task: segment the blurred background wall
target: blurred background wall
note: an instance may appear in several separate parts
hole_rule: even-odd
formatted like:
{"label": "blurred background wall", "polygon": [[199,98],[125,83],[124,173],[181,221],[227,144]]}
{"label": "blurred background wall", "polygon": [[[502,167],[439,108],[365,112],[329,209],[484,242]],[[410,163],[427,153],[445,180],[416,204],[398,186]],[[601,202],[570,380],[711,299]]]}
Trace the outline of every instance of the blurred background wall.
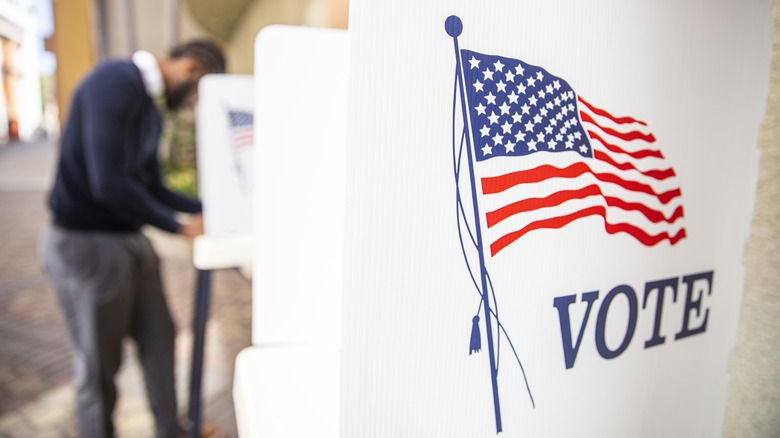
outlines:
{"label": "blurred background wall", "polygon": [[[750,238],[745,247],[743,262],[745,269],[745,281],[736,347],[730,359],[729,370],[731,381],[723,436],[727,438],[780,437],[780,32],[780,0],[773,0],[772,19],[775,30],[770,81],[765,117],[761,126],[758,145],[761,156],[755,206]],[[735,293],[725,289],[719,293]]]}
{"label": "blurred background wall", "polygon": [[[29,53],[56,60],[56,71],[44,72],[41,79],[31,77],[30,82],[42,82],[38,89],[42,96],[35,105],[39,109],[37,117],[48,122],[37,131],[56,140],[62,122],[66,117],[72,93],[85,73],[102,60],[113,58],[127,58],[137,50],[145,50],[159,56],[164,55],[177,43],[194,38],[206,37],[218,41],[226,53],[229,73],[251,74],[253,70],[254,39],[260,29],[270,24],[283,24],[346,28],[349,0],[168,0],[0,0],[0,6],[5,2],[14,2],[18,9],[28,11],[28,15],[38,17],[38,21],[50,21],[46,32],[36,32],[45,39],[45,51],[30,46]],[[173,189],[195,197],[198,193],[194,141],[194,113],[192,109],[171,113],[161,106],[165,128],[160,147],[160,157],[166,182]],[[40,121],[28,116],[30,126],[41,125]],[[0,143],[14,138],[0,133]],[[4,126],[2,108],[0,106],[0,126]],[[20,138],[28,141],[33,134]]]}
{"label": "blurred background wall", "polygon": [[229,73],[251,74],[253,69],[253,43],[258,30],[270,24],[283,24],[346,28],[348,0],[148,0],[0,0],[0,144],[15,140],[30,141],[37,135],[50,135],[56,139],[60,126],[59,121],[64,120],[71,94],[83,75],[99,61],[110,58],[123,58],[142,48],[156,55],[163,55],[178,42],[198,37],[209,37],[220,42],[227,53]]}
{"label": "blurred background wall", "polygon": [[0,0],[0,84],[0,144],[12,140],[30,140],[43,124],[43,102],[41,94],[39,55],[42,48],[42,39],[37,18],[32,11],[32,0]]}
{"label": "blurred background wall", "polygon": [[229,73],[251,74],[253,70],[253,50],[254,38],[259,30],[269,24],[284,24],[347,28],[347,0],[222,0],[218,2],[207,0],[53,0],[54,32],[45,46],[57,56],[57,97],[61,114],[67,110],[66,104],[78,79],[97,61],[108,58],[125,57],[142,48],[156,55],[163,55],[178,42],[198,37],[208,37],[218,40],[226,51]]}

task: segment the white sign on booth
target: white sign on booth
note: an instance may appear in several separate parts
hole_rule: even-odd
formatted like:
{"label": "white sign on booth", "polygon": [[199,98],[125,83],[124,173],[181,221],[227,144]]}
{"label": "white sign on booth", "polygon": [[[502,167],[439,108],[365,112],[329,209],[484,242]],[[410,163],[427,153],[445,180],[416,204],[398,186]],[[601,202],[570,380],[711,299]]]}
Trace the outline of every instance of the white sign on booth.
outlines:
{"label": "white sign on booth", "polygon": [[341,373],[341,437],[477,437],[502,436],[720,437],[728,387],[727,364],[735,339],[743,282],[742,252],[749,233],[757,174],[757,137],[766,99],[772,38],[769,1],[683,1],[625,2],[616,0],[532,2],[411,1],[379,2],[354,0],[350,12],[350,81]]}
{"label": "white sign on booth", "polygon": [[239,433],[242,437],[310,436],[339,437],[341,327],[346,149],[348,42],[347,31],[286,26],[268,26],[259,33],[255,42],[255,95],[257,147],[255,151],[254,238],[252,321],[252,347],[245,350],[237,359],[234,395]]}
{"label": "white sign on booth", "polygon": [[216,239],[237,236],[249,236],[252,232],[252,202],[254,131],[253,124],[254,118],[253,77],[248,75],[219,74],[205,76],[199,83],[199,98],[196,114],[199,189],[204,208],[204,230],[207,237]]}

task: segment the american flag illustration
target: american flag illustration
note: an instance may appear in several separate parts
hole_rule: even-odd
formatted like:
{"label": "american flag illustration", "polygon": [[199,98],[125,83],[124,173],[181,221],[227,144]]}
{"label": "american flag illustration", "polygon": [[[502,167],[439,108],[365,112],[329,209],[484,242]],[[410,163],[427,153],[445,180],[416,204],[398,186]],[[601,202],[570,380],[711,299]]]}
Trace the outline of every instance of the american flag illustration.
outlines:
{"label": "american flag illustration", "polygon": [[245,154],[241,151],[251,151],[254,141],[253,116],[251,112],[232,110],[227,111],[229,126],[229,131],[232,138],[233,145],[232,152],[236,174],[238,179],[241,192],[245,193],[249,193],[250,184],[246,173],[242,165],[242,160],[241,155]]}
{"label": "american flag illustration", "polygon": [[253,144],[253,114],[248,112],[240,111],[229,111],[228,113],[231,132],[235,148],[239,150],[246,148],[251,148]]}
{"label": "american flag illustration", "polygon": [[515,59],[461,50],[466,99],[475,153],[474,160],[486,230],[485,238],[492,257],[524,235],[535,230],[561,228],[579,219],[599,216],[608,234],[626,233],[645,246],[652,246],[666,240],[673,245],[686,236],[686,230],[680,223],[683,213],[681,194],[674,170],[665,161],[663,154],[654,145],[656,139],[645,123],[630,117],[617,117],[591,104],[575,93],[567,82],[541,68]]}

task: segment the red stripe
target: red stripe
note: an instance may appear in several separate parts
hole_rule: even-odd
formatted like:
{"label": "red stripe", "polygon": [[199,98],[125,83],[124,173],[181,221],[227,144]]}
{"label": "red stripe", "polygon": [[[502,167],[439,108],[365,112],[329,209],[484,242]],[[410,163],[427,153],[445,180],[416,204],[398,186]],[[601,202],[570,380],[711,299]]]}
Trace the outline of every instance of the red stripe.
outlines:
{"label": "red stripe", "polygon": [[620,186],[628,190],[645,193],[657,197],[661,203],[665,205],[674,198],[681,196],[681,192],[679,188],[674,189],[663,193],[658,194],[648,185],[633,181],[627,181],[613,174],[605,173],[595,174],[594,174],[600,181],[612,183]]}
{"label": "red stripe", "polygon": [[489,228],[514,215],[520,213],[559,205],[569,200],[578,199],[583,199],[592,196],[603,194],[597,185],[590,185],[578,190],[566,191],[561,191],[544,198],[535,198],[527,199],[512,203],[486,214],[487,224]]}
{"label": "red stripe", "polygon": [[608,154],[598,150],[594,150],[594,158],[609,164],[621,170],[636,170],[642,174],[657,180],[662,180],[676,176],[675,171],[671,168],[663,170],[655,170],[641,171],[635,167],[632,163],[618,163],[611,158]]}
{"label": "red stripe", "polygon": [[626,141],[631,141],[639,139],[652,143],[656,140],[653,134],[645,134],[638,131],[634,131],[627,133],[623,133],[610,128],[604,127],[600,125],[591,117],[586,113],[581,111],[580,115],[583,122],[590,123],[598,127],[608,134]]}
{"label": "red stripe", "polygon": [[612,152],[617,153],[625,154],[631,156],[632,158],[639,159],[645,158],[647,157],[664,158],[660,150],[653,150],[647,149],[634,152],[628,152],[617,146],[609,143],[602,139],[599,135],[592,131],[588,130],[587,133],[591,139],[595,139],[602,143],[606,148]]}
{"label": "red stripe", "polygon": [[682,206],[678,206],[670,217],[666,218],[663,213],[640,203],[627,202],[619,198],[605,196],[598,185],[590,185],[581,189],[557,192],[547,197],[526,199],[512,203],[493,211],[486,213],[486,220],[488,229],[514,215],[543,208],[558,206],[569,200],[582,199],[593,196],[601,196],[609,207],[618,208],[627,211],[636,211],[642,214],[653,223],[665,222],[672,224],[684,215]]}
{"label": "red stripe", "polygon": [[605,197],[608,206],[622,209],[628,211],[636,211],[641,213],[649,220],[654,223],[665,222],[672,224],[684,215],[682,206],[678,206],[669,218],[665,217],[662,212],[652,209],[641,203],[637,203],[627,202],[619,198],[611,197]]}
{"label": "red stripe", "polygon": [[251,146],[253,145],[253,139],[249,138],[247,139],[235,139],[234,143],[236,148],[240,149],[241,148]]}
{"label": "red stripe", "polygon": [[499,193],[504,191],[519,184],[527,184],[539,182],[555,177],[572,178],[579,176],[585,173],[592,173],[589,167],[582,163],[577,163],[564,169],[557,168],[551,165],[544,165],[528,170],[513,172],[499,176],[482,178],[482,190],[484,195]]}
{"label": "red stripe", "polygon": [[593,206],[568,215],[543,220],[531,223],[520,230],[506,234],[492,243],[490,246],[491,250],[491,256],[494,256],[503,249],[524,235],[531,231],[539,229],[559,229],[578,219],[590,216],[600,216],[604,219],[605,229],[609,234],[616,234],[620,232],[626,233],[630,235],[646,246],[653,246],[664,240],[668,240],[673,245],[687,236],[685,228],[680,229],[675,236],[670,236],[667,231],[656,235],[651,235],[640,228],[627,223],[611,224],[606,220],[606,209],[602,206]]}
{"label": "red stripe", "polygon": [[601,181],[618,185],[630,191],[641,192],[657,197],[662,204],[666,204],[673,199],[681,195],[679,188],[658,194],[648,185],[633,181],[628,181],[609,173],[594,173],[585,163],[576,163],[563,169],[548,165],[539,166],[533,169],[513,172],[499,176],[482,178],[482,190],[484,195],[499,193],[520,184],[534,183],[553,178],[574,178],[589,172]]}
{"label": "red stripe", "polygon": [[620,124],[637,123],[646,126],[648,125],[644,122],[630,117],[624,117],[616,118],[606,111],[595,107],[590,104],[583,99],[578,95],[578,100],[594,113],[600,116],[608,118],[614,122]]}

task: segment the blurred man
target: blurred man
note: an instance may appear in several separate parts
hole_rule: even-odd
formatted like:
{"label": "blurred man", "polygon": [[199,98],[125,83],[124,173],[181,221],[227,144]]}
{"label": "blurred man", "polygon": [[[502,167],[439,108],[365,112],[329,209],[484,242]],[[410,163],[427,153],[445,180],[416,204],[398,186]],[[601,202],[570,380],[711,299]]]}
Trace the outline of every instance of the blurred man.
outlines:
{"label": "blurred man", "polygon": [[[178,423],[174,383],[174,325],[167,306],[160,278],[158,259],[149,241],[139,230],[145,224],[190,237],[202,234],[201,203],[172,193],[164,187],[159,172],[157,154],[162,123],[153,99],[164,96],[170,109],[176,109],[191,99],[203,74],[225,72],[225,58],[217,46],[207,41],[194,41],[173,48],[168,57],[156,58],[148,52],[136,52],[131,60],[105,62],[92,71],[75,92],[63,136],[56,179],[49,197],[54,222],[44,238],[42,255],[45,267],[56,290],[74,346],[74,379],[77,392],[78,421],[82,437],[114,437],[112,415],[117,397],[114,378],[121,362],[123,339],[128,335],[136,341],[145,379],[147,396],[156,421],[156,437],[179,437],[185,432]],[[194,214],[184,223],[178,223],[174,211]]]}

